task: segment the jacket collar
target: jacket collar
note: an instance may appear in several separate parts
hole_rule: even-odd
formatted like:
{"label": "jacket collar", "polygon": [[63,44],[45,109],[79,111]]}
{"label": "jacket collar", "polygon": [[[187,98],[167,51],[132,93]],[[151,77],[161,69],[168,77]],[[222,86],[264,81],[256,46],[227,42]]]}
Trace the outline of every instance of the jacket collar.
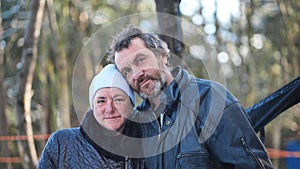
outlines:
{"label": "jacket collar", "polygon": [[[172,108],[174,104],[176,104],[180,95],[180,90],[183,89],[188,80],[188,72],[180,67],[175,67],[171,72],[174,78],[174,79],[165,89],[162,93],[160,97],[161,104],[159,106],[155,112],[157,112],[156,114],[160,112],[166,112]],[[137,110],[141,111],[145,111],[150,110],[151,106],[151,104],[149,100],[144,100],[137,108]]]}
{"label": "jacket collar", "polygon": [[115,136],[118,135],[118,132],[111,130],[109,130],[100,125],[96,120],[93,114],[93,110],[88,110],[85,114],[83,118],[80,123],[80,126],[90,138],[97,137],[102,138],[106,138],[101,140],[102,141],[109,140],[110,138]]}
{"label": "jacket collar", "polygon": [[[85,114],[83,118],[80,123],[80,130],[83,135],[88,141],[90,143],[95,147],[100,154],[104,154],[105,156],[117,159],[123,159],[123,157],[109,152],[107,149],[120,149],[125,148],[122,143],[122,138],[121,134],[116,131],[112,131],[105,128],[100,125],[96,120],[93,114],[93,110],[88,110]],[[124,128],[123,132],[128,130]],[[124,125],[126,126],[126,122]]]}

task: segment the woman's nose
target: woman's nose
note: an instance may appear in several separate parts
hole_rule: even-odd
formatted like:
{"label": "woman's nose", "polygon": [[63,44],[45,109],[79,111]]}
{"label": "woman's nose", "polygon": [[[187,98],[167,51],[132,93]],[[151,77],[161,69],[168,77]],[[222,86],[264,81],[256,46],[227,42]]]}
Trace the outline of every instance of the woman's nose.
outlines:
{"label": "woman's nose", "polygon": [[111,113],[115,110],[114,109],[113,101],[108,101],[106,105],[105,110],[107,113]]}

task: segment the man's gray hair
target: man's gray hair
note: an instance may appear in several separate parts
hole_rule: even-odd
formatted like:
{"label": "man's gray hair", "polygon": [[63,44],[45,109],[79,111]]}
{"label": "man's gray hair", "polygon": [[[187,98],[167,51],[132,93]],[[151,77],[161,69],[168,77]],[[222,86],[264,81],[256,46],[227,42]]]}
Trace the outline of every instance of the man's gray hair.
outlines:
{"label": "man's gray hair", "polygon": [[170,51],[166,43],[162,40],[156,34],[152,33],[146,33],[144,32],[139,28],[133,25],[129,25],[116,35],[114,36],[109,49],[107,57],[107,61],[110,62],[114,63],[115,57],[115,53],[120,51],[125,48],[129,47],[131,43],[131,40],[137,37],[142,39],[145,43],[145,46],[151,50],[156,56],[167,56],[168,60],[168,66],[169,64],[169,59],[170,55],[169,53]]}

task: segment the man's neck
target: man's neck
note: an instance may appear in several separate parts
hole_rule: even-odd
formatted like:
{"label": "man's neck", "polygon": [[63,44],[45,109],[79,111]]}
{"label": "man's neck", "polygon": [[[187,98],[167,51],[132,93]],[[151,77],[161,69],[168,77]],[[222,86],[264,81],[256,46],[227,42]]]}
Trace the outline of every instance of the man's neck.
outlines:
{"label": "man's neck", "polygon": [[173,74],[172,76],[171,72],[169,72],[165,75],[167,75],[166,78],[166,85],[162,87],[161,92],[158,96],[150,98],[149,97],[149,102],[150,100],[152,110],[157,110],[157,109],[159,106],[161,102],[160,97],[163,92],[167,87],[174,79]]}
{"label": "man's neck", "polygon": [[161,103],[160,98],[160,94],[159,96],[151,99],[150,101],[152,110],[156,110],[160,104]]}

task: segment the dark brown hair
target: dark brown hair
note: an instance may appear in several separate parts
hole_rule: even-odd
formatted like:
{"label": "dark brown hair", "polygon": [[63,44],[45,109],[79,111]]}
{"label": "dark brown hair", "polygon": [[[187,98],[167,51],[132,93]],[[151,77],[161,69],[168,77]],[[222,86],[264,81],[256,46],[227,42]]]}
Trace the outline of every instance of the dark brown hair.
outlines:
{"label": "dark brown hair", "polygon": [[128,26],[116,35],[114,36],[109,49],[107,57],[107,61],[110,62],[114,63],[115,55],[115,53],[120,51],[125,48],[127,48],[131,45],[131,40],[137,37],[141,38],[145,43],[145,46],[151,50],[156,56],[162,55],[163,56],[167,56],[168,60],[169,58],[169,51],[167,44],[156,35],[157,34],[151,33],[146,33],[144,32],[139,28],[133,25],[128,25]]}

